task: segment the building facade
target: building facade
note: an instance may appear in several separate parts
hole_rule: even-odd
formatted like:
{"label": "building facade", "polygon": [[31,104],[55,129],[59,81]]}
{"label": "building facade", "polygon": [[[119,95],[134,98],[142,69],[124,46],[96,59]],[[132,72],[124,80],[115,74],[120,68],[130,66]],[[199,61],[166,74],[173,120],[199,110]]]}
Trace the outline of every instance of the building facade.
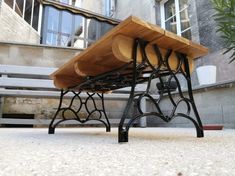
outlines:
{"label": "building facade", "polygon": [[[224,48],[224,44],[220,37],[220,33],[216,33],[216,23],[213,19],[214,10],[211,1],[201,0],[196,1],[192,0],[147,0],[143,1],[139,0],[134,1],[128,0],[123,1],[111,0],[58,0],[53,2],[59,2],[67,6],[71,6],[77,8],[85,9],[97,14],[116,19],[123,20],[129,16],[133,15],[150,22],[158,25],[165,29],[203,45],[209,48],[210,52],[207,56],[197,59],[195,67],[206,65],[215,65],[217,69],[217,82],[221,82],[235,79],[234,63],[228,64],[229,53],[223,56]],[[81,15],[65,9],[61,10],[49,3],[54,1],[26,0],[4,0],[2,4],[0,20],[1,32],[0,41],[15,41],[29,43],[42,44],[54,46],[85,48],[98,39],[107,31],[114,26],[106,23],[101,23],[94,19],[86,18]],[[193,73],[193,84],[198,85],[196,73]]]}
{"label": "building facade", "polygon": [[[212,65],[216,66],[217,77],[216,80],[217,84],[230,81],[234,83],[235,77],[235,63],[229,64],[229,53],[223,56],[224,48],[224,43],[220,38],[220,34],[216,32],[216,23],[213,19],[214,10],[211,1],[207,0],[139,0],[45,0],[0,0],[0,43],[8,42],[9,43],[0,45],[0,64],[14,64],[19,65],[59,67],[66,61],[66,57],[69,59],[73,56],[90,45],[101,37],[105,33],[127,17],[133,15],[152,23],[160,26],[165,29],[175,33],[180,36],[184,37],[208,47],[210,51],[208,55],[204,57],[196,59],[195,64],[195,69],[192,74],[193,86],[195,89],[199,85],[196,73],[196,68],[205,65]],[[207,106],[211,105],[209,109],[203,109],[203,101],[199,96],[204,96],[205,92],[198,93],[198,102],[201,106],[202,111],[205,116],[217,116],[211,122],[220,123],[224,123],[222,119],[230,119],[225,123],[229,124],[234,122],[231,117],[234,112],[230,109],[235,109],[235,104],[231,99],[235,88],[229,89],[229,93],[219,90],[215,87],[215,93],[221,93],[229,99],[229,104],[223,99],[224,104],[217,103],[216,108],[212,107],[214,101],[213,97],[207,99]],[[45,100],[25,101],[19,98],[11,99],[8,98],[6,102],[5,113],[20,113],[22,101],[26,103],[24,112],[29,112],[35,108],[37,113],[37,118],[51,117],[54,111],[45,105],[43,110],[39,110],[39,103],[50,104],[55,108],[57,100]],[[223,111],[223,114],[218,116],[221,108],[229,110],[227,112]],[[122,110],[118,110],[114,113],[109,113],[120,116]],[[24,44],[31,44],[32,46],[25,47]],[[35,59],[29,59],[33,53]],[[14,61],[17,56],[18,60]],[[212,111],[217,113],[209,112],[207,111]],[[151,120],[150,124],[154,124]],[[235,86],[232,83],[231,87]]]}

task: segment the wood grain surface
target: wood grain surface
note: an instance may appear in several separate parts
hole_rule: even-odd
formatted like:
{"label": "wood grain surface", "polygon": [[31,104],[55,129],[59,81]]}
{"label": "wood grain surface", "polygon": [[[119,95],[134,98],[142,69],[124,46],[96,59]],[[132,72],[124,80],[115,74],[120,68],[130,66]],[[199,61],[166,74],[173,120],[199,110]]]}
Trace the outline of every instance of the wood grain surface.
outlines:
{"label": "wood grain surface", "polygon": [[[160,48],[160,50],[163,55],[166,53],[166,49],[172,49],[173,51],[177,51],[187,55],[189,60],[190,66],[190,70],[193,71],[193,59],[200,57],[208,53],[208,49],[203,46],[181,37],[173,33],[164,30],[158,26],[151,24],[131,15],[130,17],[125,20],[108,32],[100,39],[78,55],[73,58],[63,65],[56,71],[50,76],[54,81],[56,87],[61,88],[66,88],[77,85],[84,81],[86,76],[95,76],[112,70],[118,68],[131,61],[132,61],[132,55],[131,57],[133,41],[136,38],[141,38],[149,42],[149,44],[146,48],[146,53],[152,65],[156,66],[158,65],[158,61],[155,56],[152,44],[157,44]],[[174,52],[170,58],[170,65],[172,69],[175,69],[177,64],[177,60]],[[142,58],[139,49],[138,51],[137,58],[137,62],[141,62]]]}

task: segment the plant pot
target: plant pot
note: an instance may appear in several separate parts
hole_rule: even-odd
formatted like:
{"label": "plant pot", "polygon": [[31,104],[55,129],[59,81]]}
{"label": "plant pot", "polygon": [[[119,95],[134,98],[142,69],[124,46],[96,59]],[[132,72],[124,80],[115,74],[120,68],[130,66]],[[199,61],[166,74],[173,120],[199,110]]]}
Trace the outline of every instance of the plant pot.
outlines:
{"label": "plant pot", "polygon": [[206,65],[208,66],[201,66],[196,69],[197,74],[199,83],[199,85],[205,85],[212,84],[216,83],[216,66],[210,65]]}

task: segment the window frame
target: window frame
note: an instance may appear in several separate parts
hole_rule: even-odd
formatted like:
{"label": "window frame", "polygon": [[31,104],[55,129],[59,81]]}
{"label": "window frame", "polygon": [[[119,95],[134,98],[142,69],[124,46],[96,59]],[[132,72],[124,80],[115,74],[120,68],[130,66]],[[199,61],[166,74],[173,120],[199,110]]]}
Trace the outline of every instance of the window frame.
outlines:
{"label": "window frame", "polygon": [[[64,10],[60,10],[53,7],[47,6],[45,6],[44,9],[44,20],[42,36],[42,43],[45,44],[54,46],[67,47],[69,46],[63,45],[60,43],[61,41],[61,37],[65,36],[63,32],[62,34],[62,18],[63,12],[67,12]],[[71,33],[72,35],[70,36],[71,38],[71,46],[68,47],[74,47],[74,38],[83,42],[82,44],[83,46],[77,48],[82,49],[87,48],[88,42],[94,42],[93,40],[89,40],[87,34],[87,19],[81,16],[82,20],[83,32],[84,32],[83,37],[73,35],[74,32],[75,22],[75,17],[71,12],[72,16],[72,20],[71,27],[72,28]],[[52,8],[53,8],[57,10],[59,15],[58,18],[58,30],[54,30],[47,29],[48,21],[48,17],[49,9]],[[51,44],[47,44],[47,39],[48,33],[58,35],[58,37],[57,41],[59,41],[59,44],[58,43],[55,45]]]}
{"label": "window frame", "polygon": [[[176,24],[176,28],[177,32],[176,34],[180,36],[182,36],[182,33],[187,32],[185,31],[191,30],[191,25],[190,27],[183,30],[181,28],[181,24],[180,13],[186,9],[187,8],[184,8],[180,10],[180,5],[179,0],[174,0],[175,8]],[[167,20],[165,17],[165,3],[169,1],[170,0],[163,0],[160,2],[160,6],[161,22],[161,27],[164,29],[166,29],[165,22],[171,18],[173,17],[169,17]],[[191,36],[192,38],[192,35]]]}
{"label": "window frame", "polygon": [[[41,24],[43,9],[43,7],[40,1],[41,0],[32,0],[31,15],[30,23],[26,22],[36,31],[37,31],[37,32],[40,36],[41,30]],[[39,9],[38,20],[37,18],[38,22],[37,28],[36,30],[33,26],[33,21],[34,15],[33,17],[34,11],[34,2],[37,1],[38,1],[39,5]],[[26,4],[26,0],[22,0],[23,2],[22,16],[21,17],[18,13],[19,16],[25,20],[25,12]],[[10,7],[15,13],[16,11],[15,12],[16,6],[16,0],[13,0],[13,6],[12,8]],[[1,1],[5,3],[4,0]]]}

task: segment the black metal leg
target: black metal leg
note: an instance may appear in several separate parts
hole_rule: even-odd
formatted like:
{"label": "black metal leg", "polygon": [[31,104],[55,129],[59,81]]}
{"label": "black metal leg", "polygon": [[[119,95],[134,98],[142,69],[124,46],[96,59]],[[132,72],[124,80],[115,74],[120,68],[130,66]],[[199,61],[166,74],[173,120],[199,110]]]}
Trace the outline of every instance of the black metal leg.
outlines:
{"label": "black metal leg", "polygon": [[53,126],[55,120],[59,112],[60,112],[63,99],[64,95],[64,91],[62,89],[61,91],[60,98],[58,107],[56,112],[49,125],[48,134],[54,134],[55,130],[55,126]]}
{"label": "black metal leg", "polygon": [[[80,123],[85,123],[89,121],[96,121],[100,122],[104,124],[106,128],[106,132],[110,132],[111,128],[111,126],[106,114],[105,109],[103,92],[102,94],[98,93],[90,93],[86,92],[87,96],[83,102],[82,98],[80,96],[81,92],[76,93],[76,92],[68,90],[61,90],[60,100],[59,105],[55,114],[49,126],[48,133],[50,134],[54,134],[55,130],[56,127],[61,123],[70,120],[74,120]],[[64,98],[64,96],[69,93],[73,95],[73,96],[70,100],[70,101],[69,105],[62,105]],[[100,108],[97,107],[97,101],[95,100],[95,96],[101,101],[102,107]],[[86,117],[81,117],[80,113],[82,109],[83,106],[86,112]],[[60,119],[56,121],[56,119],[59,115],[59,113],[61,113],[62,119]],[[94,107],[88,107],[88,103],[92,103]],[[66,112],[71,112],[70,116],[72,116],[75,118],[67,117],[69,116]]]}
{"label": "black metal leg", "polygon": [[[185,55],[175,52],[177,56],[178,60],[178,66],[172,70],[170,64],[169,59],[173,51],[169,49],[163,57],[157,45],[153,46],[159,64],[156,68],[150,63],[145,52],[145,48],[147,44],[147,42],[140,39],[135,39],[133,46],[133,51],[132,55],[133,59],[132,65],[133,65],[132,75],[131,90],[129,98],[122,117],[119,124],[118,133],[118,142],[128,142],[128,136],[129,130],[135,121],[143,117],[152,116],[160,118],[165,122],[169,122],[173,119],[178,116],[185,118],[191,121],[194,125],[197,133],[197,137],[204,137],[202,123],[195,104],[193,96],[191,81],[188,59]],[[144,68],[148,68],[150,75],[147,80],[148,84],[146,91],[141,93],[135,94],[135,87],[137,83],[141,82],[142,76],[144,72]],[[163,90],[159,90],[160,97],[156,100],[149,94],[150,84],[153,78],[158,78],[160,82],[161,86],[158,86]],[[163,97],[163,94],[167,94],[171,103],[173,106],[173,108],[170,115],[166,115],[161,109],[160,105]],[[140,105],[142,98],[147,98],[149,102],[153,104],[156,108],[156,110],[152,112],[142,112]],[[185,97],[182,92],[180,82],[175,74],[182,74],[186,80],[187,84],[189,98]],[[137,108],[139,113],[131,118],[127,124],[128,125],[124,125],[125,120],[126,120],[129,113],[130,109],[133,104],[134,99],[137,99]],[[180,103],[183,102],[187,105],[186,106],[187,113],[177,113],[177,109]],[[138,64],[136,60],[138,47],[139,47],[142,55],[142,63]],[[174,100],[171,92],[178,87],[179,96],[179,100]],[[196,119],[195,119],[190,116],[191,108],[193,113],[194,112]],[[174,80],[174,84],[170,83]],[[168,80],[165,82],[162,80]],[[174,89],[171,88],[174,87]]]}
{"label": "black metal leg", "polygon": [[132,52],[133,60],[133,70],[132,83],[130,95],[126,106],[122,117],[119,124],[118,133],[118,142],[128,142],[128,130],[126,129],[124,129],[124,123],[131,106],[133,102],[134,98],[135,89],[136,83],[136,68],[137,62],[136,64],[137,54],[137,48],[139,43],[139,39],[137,39],[134,41],[133,48],[133,54]]}
{"label": "black metal leg", "polygon": [[196,118],[197,120],[198,125],[197,130],[197,137],[204,137],[204,133],[202,123],[196,106],[195,103],[192,90],[191,79],[190,73],[188,60],[186,56],[184,55],[182,55],[182,56],[184,60],[185,68],[187,78],[188,92],[190,101],[191,99],[191,104]]}

